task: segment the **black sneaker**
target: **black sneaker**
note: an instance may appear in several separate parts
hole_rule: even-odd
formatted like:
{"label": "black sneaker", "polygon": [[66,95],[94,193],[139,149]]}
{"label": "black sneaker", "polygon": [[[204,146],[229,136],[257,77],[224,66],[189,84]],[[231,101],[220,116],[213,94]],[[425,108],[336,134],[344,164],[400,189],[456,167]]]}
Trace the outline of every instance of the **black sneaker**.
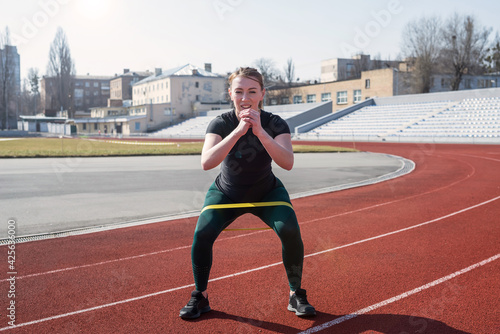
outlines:
{"label": "black sneaker", "polygon": [[187,305],[181,309],[179,316],[184,319],[194,319],[199,317],[203,313],[209,312],[211,310],[208,299],[204,297],[200,291],[194,290],[191,294],[191,298]]}
{"label": "black sneaker", "polygon": [[294,294],[290,296],[288,307],[288,310],[295,312],[296,315],[301,317],[312,316],[317,315],[314,307],[308,303],[306,295],[306,290],[298,288]]}

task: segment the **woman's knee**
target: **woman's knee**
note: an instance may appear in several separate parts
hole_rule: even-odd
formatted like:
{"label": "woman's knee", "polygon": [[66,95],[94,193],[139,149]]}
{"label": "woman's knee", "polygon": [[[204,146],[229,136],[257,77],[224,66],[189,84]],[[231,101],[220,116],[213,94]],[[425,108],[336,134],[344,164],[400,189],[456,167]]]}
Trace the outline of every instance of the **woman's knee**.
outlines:
{"label": "woman's knee", "polygon": [[275,225],[277,228],[277,232],[280,239],[285,240],[301,240],[301,238],[300,229],[298,224],[294,222],[276,222]]}

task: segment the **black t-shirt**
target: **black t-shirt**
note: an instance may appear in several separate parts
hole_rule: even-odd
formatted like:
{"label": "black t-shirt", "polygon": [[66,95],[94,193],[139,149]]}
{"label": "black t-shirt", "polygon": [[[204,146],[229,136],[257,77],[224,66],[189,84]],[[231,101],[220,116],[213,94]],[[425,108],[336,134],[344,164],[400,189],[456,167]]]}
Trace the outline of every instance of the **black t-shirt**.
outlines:
{"label": "black t-shirt", "polygon": [[[272,160],[259,139],[255,136],[250,128],[245,135],[240,138],[223,161],[221,167],[221,172],[217,177],[215,182],[219,190],[235,202],[256,202],[261,200],[268,192],[274,188],[276,179],[272,171],[271,164]],[[227,136],[236,128],[239,122],[233,109],[216,117],[209,125],[206,132],[220,135],[223,139]],[[260,118],[263,129],[273,138],[281,134],[290,133],[288,125],[281,117],[265,111],[261,110]]]}

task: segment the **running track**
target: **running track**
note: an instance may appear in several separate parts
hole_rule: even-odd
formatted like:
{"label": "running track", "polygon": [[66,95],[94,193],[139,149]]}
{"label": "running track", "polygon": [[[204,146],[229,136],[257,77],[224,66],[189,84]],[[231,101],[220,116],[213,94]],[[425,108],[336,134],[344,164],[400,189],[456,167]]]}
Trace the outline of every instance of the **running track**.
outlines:
{"label": "running track", "polygon": [[[318,331],[328,333],[500,333],[499,273],[500,269],[500,151],[499,146],[367,143],[355,143],[358,149],[397,155],[413,160],[417,168],[408,175],[378,184],[293,200],[299,218],[306,254],[303,285],[318,313],[315,318],[301,319],[286,310],[288,290],[278,237],[270,230],[224,232],[215,244],[213,268],[209,285],[209,297],[213,311],[195,321],[187,322],[178,317],[179,309],[186,303],[193,288],[190,264],[190,246],[196,218],[191,218],[70,237],[17,244],[16,252],[16,327],[9,328],[5,314],[9,284],[6,280],[7,264],[4,260],[0,285],[2,305],[0,330],[15,333],[309,333]],[[263,227],[263,223],[246,215],[231,227]],[[7,255],[6,245],[0,251]]]}

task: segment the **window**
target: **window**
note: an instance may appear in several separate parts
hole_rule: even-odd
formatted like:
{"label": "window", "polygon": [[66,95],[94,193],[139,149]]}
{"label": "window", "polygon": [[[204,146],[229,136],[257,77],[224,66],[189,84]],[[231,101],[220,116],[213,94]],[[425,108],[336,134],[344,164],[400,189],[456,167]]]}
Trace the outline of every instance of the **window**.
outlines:
{"label": "window", "polygon": [[465,87],[466,89],[470,89],[472,86],[471,81],[473,80],[469,79],[465,79]]}
{"label": "window", "polygon": [[337,92],[337,104],[347,104],[347,91],[340,91],[342,92]]}
{"label": "window", "polygon": [[140,127],[141,123],[139,122],[135,122],[135,131],[140,131]]}
{"label": "window", "polygon": [[289,97],[282,97],[281,100],[281,104],[289,104]]}
{"label": "window", "polygon": [[366,79],[365,82],[365,88],[368,89],[370,88],[370,79]]}
{"label": "window", "polygon": [[354,90],[353,96],[354,94],[354,98],[353,102],[356,103],[361,102],[361,90]]}
{"label": "window", "polygon": [[293,102],[294,104],[298,104],[302,103],[302,96],[300,95],[295,95],[293,98]]}
{"label": "window", "polygon": [[495,80],[487,79],[478,79],[477,82],[477,88],[485,88],[496,87],[496,82]]}
{"label": "window", "polygon": [[278,102],[276,98],[271,98],[270,101],[270,105],[277,105]]}
{"label": "window", "polygon": [[355,73],[355,68],[354,64],[347,64],[346,66],[346,70],[347,78],[349,78],[354,77],[356,72]]}
{"label": "window", "polygon": [[83,123],[82,126],[83,126],[83,130],[86,130],[86,123]]}
{"label": "window", "polygon": [[90,87],[90,83],[89,82],[85,82],[85,87]]}
{"label": "window", "polygon": [[94,130],[98,130],[98,124],[96,123],[94,123]]}
{"label": "window", "polygon": [[195,82],[195,88],[199,88],[199,82]]}
{"label": "window", "polygon": [[94,82],[94,87],[97,87],[95,88],[99,87],[99,86],[98,82]]}
{"label": "window", "polygon": [[331,101],[331,93],[322,93],[321,96],[321,101],[324,102]]}
{"label": "window", "polygon": [[315,103],[316,101],[316,95],[314,94],[308,94],[307,97],[307,103]]}

